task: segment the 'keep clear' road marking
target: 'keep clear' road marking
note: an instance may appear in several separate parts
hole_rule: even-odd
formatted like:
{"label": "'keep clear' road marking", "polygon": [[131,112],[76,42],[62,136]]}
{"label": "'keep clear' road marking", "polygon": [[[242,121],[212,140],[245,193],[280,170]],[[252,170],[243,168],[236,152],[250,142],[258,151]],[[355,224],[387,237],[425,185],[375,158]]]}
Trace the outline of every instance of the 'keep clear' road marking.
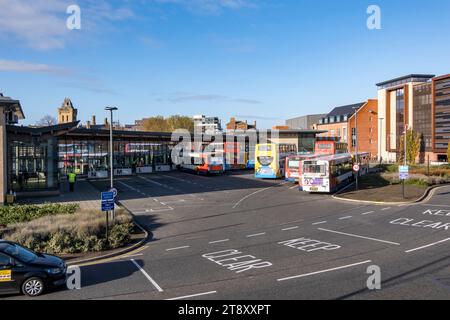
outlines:
{"label": "'keep clear' road marking", "polygon": [[318,271],[305,274],[298,275],[284,278],[277,279],[278,282],[294,279],[306,277],[319,274],[348,268],[360,265],[367,264],[373,262],[370,260],[366,260],[368,261],[364,261],[352,264],[334,268],[323,270]]}
{"label": "'keep clear' road marking", "polygon": [[254,256],[250,255],[245,255],[241,252],[235,249],[226,250],[217,252],[204,254],[202,257],[207,259],[236,273],[240,273],[254,269],[258,269],[272,266],[272,263],[258,259]]}
{"label": "'keep clear' road marking", "polygon": [[147,273],[134,259],[129,260],[140,270],[143,274],[152,284],[159,292],[163,292],[163,290]]}
{"label": "'keep clear' road marking", "polygon": [[341,248],[341,246],[332,244],[327,242],[305,238],[301,238],[297,239],[294,239],[280,242],[278,243],[298,250],[309,252],[313,252],[319,250],[323,250],[328,251],[335,250]]}
{"label": "'keep clear' road marking", "polygon": [[354,234],[346,233],[332,230],[320,228],[317,230],[319,230],[332,233],[354,237],[369,240],[379,242],[395,245],[401,245],[398,243],[384,240],[368,237],[362,236]]}

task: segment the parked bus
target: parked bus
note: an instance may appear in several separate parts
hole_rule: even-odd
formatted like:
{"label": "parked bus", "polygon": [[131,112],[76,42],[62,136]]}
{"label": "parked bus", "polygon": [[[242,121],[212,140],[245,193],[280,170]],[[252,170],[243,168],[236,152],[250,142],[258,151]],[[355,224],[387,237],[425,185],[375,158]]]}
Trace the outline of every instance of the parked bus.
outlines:
{"label": "parked bus", "polygon": [[238,142],[225,142],[224,145],[225,169],[226,170],[239,170],[247,168],[248,158],[248,154],[245,150],[245,145]]}
{"label": "parked bus", "polygon": [[318,155],[327,155],[340,154],[347,153],[348,151],[348,145],[347,143],[343,143],[331,140],[317,140],[315,143],[315,149],[314,153]]}
{"label": "parked bus", "polygon": [[294,182],[298,182],[301,177],[302,163],[303,160],[311,159],[315,157],[315,155],[311,153],[307,154],[291,155],[287,157],[286,156],[285,170],[285,180],[287,181]]}
{"label": "parked bus", "polygon": [[[370,157],[369,153],[361,153],[353,154],[348,153],[344,154],[332,155],[303,161],[303,166],[302,181],[303,191],[314,193],[318,192],[325,193],[335,192],[352,182],[357,174],[361,176],[367,174],[369,170],[369,163]],[[358,173],[353,173],[353,165],[357,163],[357,158],[360,165],[360,169]]]}
{"label": "parked bus", "polygon": [[223,157],[219,157],[209,153],[202,153],[198,152],[198,153],[193,152],[189,153],[188,157],[190,157],[190,163],[183,163],[178,166],[182,170],[186,170],[194,172],[198,174],[220,174],[224,173],[224,162]]}
{"label": "parked bus", "polygon": [[286,157],[290,155],[295,155],[297,152],[297,148],[295,144],[278,144],[257,144],[255,148],[255,177],[263,179],[275,179],[283,177],[285,173],[285,167]]}

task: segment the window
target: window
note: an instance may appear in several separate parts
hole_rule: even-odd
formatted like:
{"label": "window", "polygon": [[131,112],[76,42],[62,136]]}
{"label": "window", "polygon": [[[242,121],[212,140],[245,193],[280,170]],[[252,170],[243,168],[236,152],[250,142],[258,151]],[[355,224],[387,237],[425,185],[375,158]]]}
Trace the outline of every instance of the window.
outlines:
{"label": "window", "polygon": [[330,129],[330,134],[333,138],[334,137],[335,131],[333,128],[331,131]]}
{"label": "window", "polygon": [[10,257],[0,253],[0,269],[2,269],[2,267],[6,267],[6,266],[10,265],[11,259]]}
{"label": "window", "polygon": [[356,139],[356,128],[352,128],[352,147],[356,147],[357,144]]}
{"label": "window", "polygon": [[339,128],[337,130],[337,137],[341,137],[341,132]]}

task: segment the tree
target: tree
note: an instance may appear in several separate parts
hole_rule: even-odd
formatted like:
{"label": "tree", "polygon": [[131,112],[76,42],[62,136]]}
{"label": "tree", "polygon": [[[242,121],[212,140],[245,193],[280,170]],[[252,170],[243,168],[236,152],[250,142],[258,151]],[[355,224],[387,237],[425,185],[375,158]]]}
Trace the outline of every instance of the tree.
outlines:
{"label": "tree", "polygon": [[178,129],[185,129],[192,133],[194,125],[192,118],[185,116],[175,115],[168,118],[164,118],[163,116],[158,116],[145,119],[143,123],[143,128],[145,131],[162,132],[172,132]]}
{"label": "tree", "polygon": [[173,115],[175,116],[172,116],[167,119],[168,125],[172,132],[178,129],[184,129],[190,132],[194,131],[194,123],[191,117],[177,115]]}
{"label": "tree", "polygon": [[[409,129],[406,134],[406,138],[407,144],[406,149],[406,162],[409,164],[415,164],[420,151],[421,143],[421,135],[413,130]],[[405,139],[404,135],[403,135],[400,140],[399,160],[400,164],[404,162],[404,139]]]}
{"label": "tree", "polygon": [[57,124],[57,121],[55,117],[51,117],[53,116],[47,114],[39,120],[36,124],[37,126],[41,126],[43,127],[48,126],[52,126]]}

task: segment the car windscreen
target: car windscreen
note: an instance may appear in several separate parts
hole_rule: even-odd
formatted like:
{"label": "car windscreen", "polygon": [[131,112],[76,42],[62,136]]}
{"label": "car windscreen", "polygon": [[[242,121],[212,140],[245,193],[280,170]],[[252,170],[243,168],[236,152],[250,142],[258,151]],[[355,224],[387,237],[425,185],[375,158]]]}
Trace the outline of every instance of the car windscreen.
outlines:
{"label": "car windscreen", "polygon": [[25,263],[29,263],[37,258],[37,255],[33,252],[18,245],[9,243],[0,243],[0,252],[1,252],[5,253]]}

